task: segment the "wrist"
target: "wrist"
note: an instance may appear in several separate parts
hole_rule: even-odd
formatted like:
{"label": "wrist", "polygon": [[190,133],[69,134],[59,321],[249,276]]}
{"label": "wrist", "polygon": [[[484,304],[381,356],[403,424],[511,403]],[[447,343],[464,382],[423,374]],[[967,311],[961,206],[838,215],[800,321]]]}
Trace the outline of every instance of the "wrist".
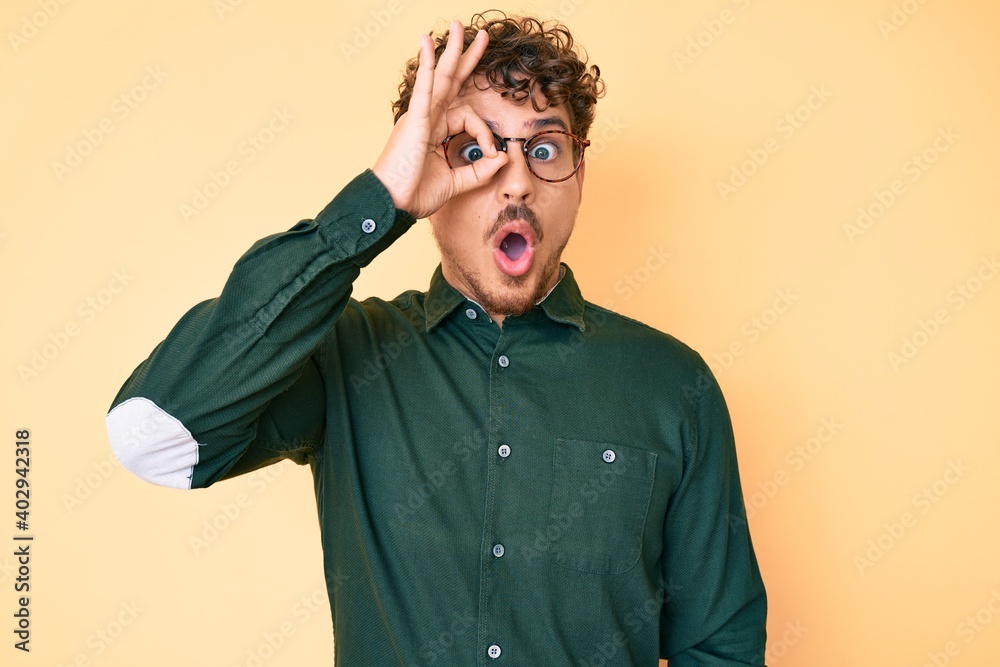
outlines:
{"label": "wrist", "polygon": [[396,209],[406,210],[405,202],[403,201],[397,185],[394,181],[389,171],[385,169],[384,165],[378,162],[370,169],[385,189],[391,198]]}

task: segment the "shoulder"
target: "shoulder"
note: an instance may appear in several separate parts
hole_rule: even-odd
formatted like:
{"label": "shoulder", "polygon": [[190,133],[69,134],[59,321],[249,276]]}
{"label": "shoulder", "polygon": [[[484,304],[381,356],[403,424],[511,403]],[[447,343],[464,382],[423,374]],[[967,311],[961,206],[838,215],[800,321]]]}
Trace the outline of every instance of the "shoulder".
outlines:
{"label": "shoulder", "polygon": [[588,339],[634,369],[640,369],[652,379],[658,377],[672,385],[704,386],[707,381],[714,381],[711,371],[701,355],[689,345],[672,335],[640,321],[585,300],[584,322],[586,328],[579,334],[583,339]]}
{"label": "shoulder", "polygon": [[664,358],[683,365],[705,365],[699,353],[691,347],[674,336],[655,328],[648,324],[585,300],[585,312],[584,317],[585,329],[582,335],[592,337],[596,340],[605,339],[611,342],[615,341],[635,351],[654,353],[657,358]]}

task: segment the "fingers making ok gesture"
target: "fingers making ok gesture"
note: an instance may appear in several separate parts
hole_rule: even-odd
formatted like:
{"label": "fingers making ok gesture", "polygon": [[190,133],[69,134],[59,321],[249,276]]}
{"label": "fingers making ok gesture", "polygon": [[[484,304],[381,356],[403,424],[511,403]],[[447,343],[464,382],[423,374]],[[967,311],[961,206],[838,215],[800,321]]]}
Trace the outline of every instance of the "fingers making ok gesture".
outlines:
{"label": "fingers making ok gesture", "polygon": [[[397,208],[407,211],[417,218],[427,217],[449,200],[486,182],[508,161],[506,153],[496,150],[491,130],[482,119],[467,105],[452,106],[465,82],[475,69],[487,46],[488,34],[480,30],[464,52],[464,28],[460,22],[452,20],[446,48],[435,66],[434,45],[430,36],[421,35],[418,67],[408,110],[398,120],[384,149],[372,169],[388,190]],[[451,169],[439,147],[446,137],[464,132],[476,137],[485,156],[471,164]]]}

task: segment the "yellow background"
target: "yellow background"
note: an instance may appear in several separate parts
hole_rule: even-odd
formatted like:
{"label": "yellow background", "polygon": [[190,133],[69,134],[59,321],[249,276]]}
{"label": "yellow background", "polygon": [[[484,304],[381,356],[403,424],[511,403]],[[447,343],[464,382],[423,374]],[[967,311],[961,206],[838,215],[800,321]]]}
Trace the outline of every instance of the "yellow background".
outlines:
{"label": "yellow background", "polygon": [[[996,665],[1000,659],[1000,493],[996,421],[1000,284],[991,267],[1000,249],[997,190],[1000,104],[1000,7],[985,0],[723,0],[675,2],[542,0],[524,7],[566,22],[605,75],[609,94],[599,103],[579,224],[565,255],[587,298],[674,334],[712,361],[731,407],[752,533],[769,596],[769,665]],[[111,460],[102,418],[120,385],[190,306],[219,292],[234,262],[255,240],[316,214],[352,177],[374,162],[391,127],[390,107],[404,60],[416,53],[420,33],[488,7],[457,0],[338,3],[199,0],[164,2],[5,0],[1,8],[0,259],[4,274],[1,544],[13,544],[13,431],[28,427],[32,434],[32,653],[13,650],[13,547],[0,547],[0,663],[14,665],[247,665],[270,633],[291,630],[265,666],[331,664],[332,640],[309,472],[289,463],[194,494],[158,488],[130,476]],[[365,269],[354,294],[390,297],[409,287],[425,288],[439,257],[424,221]],[[240,169],[190,221],[179,210],[232,160]],[[294,116],[251,161],[240,144],[267,127],[277,108]],[[227,527],[198,550],[189,541],[213,521]],[[40,373],[21,377],[35,353],[47,354]],[[859,206],[882,214],[856,229]],[[92,150],[67,172],[67,150]]]}

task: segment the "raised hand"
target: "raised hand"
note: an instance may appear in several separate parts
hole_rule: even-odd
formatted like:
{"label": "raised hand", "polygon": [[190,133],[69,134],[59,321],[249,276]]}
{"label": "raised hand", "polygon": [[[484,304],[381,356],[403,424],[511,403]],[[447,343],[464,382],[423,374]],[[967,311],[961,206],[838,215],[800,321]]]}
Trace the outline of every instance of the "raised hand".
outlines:
{"label": "raised hand", "polygon": [[[496,150],[490,128],[467,104],[449,108],[456,98],[462,85],[476,67],[488,43],[488,34],[480,30],[466,51],[462,54],[464,29],[459,21],[451,21],[448,41],[439,61],[435,67],[433,42],[430,36],[421,35],[418,69],[408,110],[397,121],[385,147],[372,169],[392,196],[395,206],[418,218],[428,217],[451,198],[484,184],[508,161],[506,153]],[[453,169],[449,167],[439,147],[446,137],[465,131],[477,138],[485,156],[469,165]]]}

